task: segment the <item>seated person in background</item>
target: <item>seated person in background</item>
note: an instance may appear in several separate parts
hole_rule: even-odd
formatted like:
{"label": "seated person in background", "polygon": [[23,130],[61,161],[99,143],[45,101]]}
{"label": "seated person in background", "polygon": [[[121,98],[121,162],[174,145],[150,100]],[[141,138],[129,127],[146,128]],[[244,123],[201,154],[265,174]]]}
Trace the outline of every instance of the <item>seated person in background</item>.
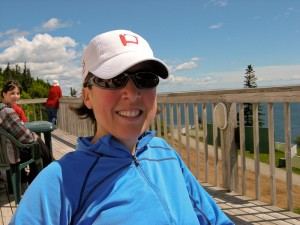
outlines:
{"label": "seated person in background", "polygon": [[[21,88],[18,83],[13,81],[8,81],[3,87],[1,91],[0,114],[0,126],[21,142],[24,143],[38,142],[40,146],[40,154],[42,158],[43,162],[43,166],[46,167],[52,160],[50,152],[46,145],[36,133],[32,132],[26,128],[23,122],[20,118],[16,112],[11,106],[15,104],[20,97],[20,92]],[[7,151],[9,160],[11,164],[13,164],[28,160],[31,157],[31,153],[24,150],[20,150],[17,148],[8,140],[7,146]],[[28,181],[30,184],[37,174],[37,170],[36,166],[33,162],[30,166],[30,171],[28,177]]]}
{"label": "seated person in background", "polygon": [[[28,121],[22,108],[22,107],[17,104],[17,103],[21,96],[22,92],[22,87],[18,85],[17,86],[19,87],[15,88],[14,89],[14,85],[11,86],[3,85],[8,87],[5,87],[12,90],[11,94],[11,98],[8,100],[6,101],[10,103],[11,107],[15,110],[19,117],[23,122],[27,122]],[[6,89],[5,91],[3,87],[3,94],[0,95],[2,96],[0,97],[5,98],[2,95],[6,95],[7,91]],[[6,84],[13,83],[13,81],[12,81],[10,81]]]}

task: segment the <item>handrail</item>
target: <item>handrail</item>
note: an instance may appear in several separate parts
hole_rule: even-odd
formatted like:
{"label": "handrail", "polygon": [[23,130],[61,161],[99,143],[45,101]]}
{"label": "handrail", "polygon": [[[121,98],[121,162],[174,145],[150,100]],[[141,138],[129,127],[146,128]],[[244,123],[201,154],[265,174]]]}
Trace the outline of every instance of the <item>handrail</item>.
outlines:
{"label": "handrail", "polygon": [[[261,201],[261,176],[267,172],[270,180],[270,202],[276,206],[276,185],[277,179],[285,179],[287,190],[287,208],[292,211],[294,206],[293,201],[293,186],[300,180],[297,175],[292,173],[291,153],[293,126],[291,120],[294,112],[290,110],[293,103],[300,103],[300,86],[285,86],[278,87],[201,91],[174,93],[166,93],[158,94],[158,104],[161,112],[156,118],[156,122],[151,125],[151,129],[157,130],[157,135],[169,140],[172,146],[176,148],[181,155],[187,155],[186,164],[196,164],[197,171],[193,171],[196,177],[200,180],[200,174],[204,174],[204,182],[208,181],[210,177],[214,177],[214,184],[242,194],[247,196],[247,188],[246,171],[253,166],[255,181],[255,198]],[[61,98],[60,103],[60,109],[58,113],[58,128],[76,136],[89,136],[94,134],[94,124],[87,120],[81,120],[69,109],[69,105],[76,105],[81,103],[81,98]],[[244,109],[244,103],[251,103],[253,107],[253,143],[254,160],[253,164],[246,159],[246,145],[249,138],[245,133],[246,128],[243,121]],[[270,162],[268,166],[260,163],[261,142],[260,138],[259,109],[260,104],[264,104],[265,122],[268,128],[269,152]],[[275,137],[279,122],[281,127],[285,145],[286,171],[276,168],[275,157]],[[214,109],[220,103],[224,104],[226,110],[226,129],[219,129],[214,122]],[[274,112],[278,104],[282,109],[282,114],[279,120],[275,118]],[[212,153],[213,158],[214,176],[209,175],[211,168],[209,164],[209,157]],[[191,137],[190,125],[195,128],[195,136]],[[43,104],[45,99],[35,100],[33,104]],[[33,100],[21,100],[21,104],[30,104]],[[186,135],[181,134],[181,128],[186,128]],[[201,142],[196,141],[194,147],[191,139],[197,140],[201,138]],[[195,159],[191,156],[193,148],[196,153]],[[201,163],[200,154],[205,154]],[[237,117],[239,113],[240,125],[238,125]],[[241,183],[239,179],[239,171],[241,171]],[[222,164],[221,174],[218,169]],[[239,141],[235,140],[238,133]],[[203,171],[201,171],[201,165],[204,165]],[[184,146],[187,151],[182,151]],[[202,123],[200,128],[199,119]],[[212,138],[212,143],[208,141]],[[212,126],[212,130],[208,127]]]}

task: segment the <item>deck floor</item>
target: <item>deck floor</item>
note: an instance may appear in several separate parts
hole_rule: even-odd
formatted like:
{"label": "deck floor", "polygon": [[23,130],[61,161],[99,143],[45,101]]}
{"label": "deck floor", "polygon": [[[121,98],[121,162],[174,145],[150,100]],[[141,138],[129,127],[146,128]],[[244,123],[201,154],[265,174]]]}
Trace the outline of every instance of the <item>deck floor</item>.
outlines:
{"label": "deck floor", "polygon": [[[283,225],[287,225],[291,224],[298,225],[300,224],[300,215],[271,205],[245,197],[235,193],[229,193],[223,189],[214,187],[208,184],[202,184],[228,216],[238,225],[257,224],[270,225],[274,224]],[[52,138],[53,154],[55,159],[58,159],[68,152],[74,151],[76,144],[76,137],[64,132],[60,130],[55,130],[52,134]],[[7,225],[16,209],[15,203],[12,195],[9,195],[5,185],[0,185],[0,225]]]}

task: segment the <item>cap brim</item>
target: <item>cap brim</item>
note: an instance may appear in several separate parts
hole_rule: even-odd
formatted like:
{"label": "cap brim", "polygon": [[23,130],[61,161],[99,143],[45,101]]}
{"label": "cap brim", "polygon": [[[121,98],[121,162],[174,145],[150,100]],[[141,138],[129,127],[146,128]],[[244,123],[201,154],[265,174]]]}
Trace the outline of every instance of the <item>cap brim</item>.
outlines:
{"label": "cap brim", "polygon": [[114,77],[120,74],[135,65],[139,63],[148,61],[151,62],[153,70],[152,72],[157,72],[155,73],[164,79],[168,78],[169,74],[169,71],[167,65],[162,61],[156,58],[142,55],[135,52],[128,52],[125,54],[121,54],[112,58],[112,59],[108,60],[104,63],[99,65],[95,65],[94,67],[90,69],[90,72],[99,77],[103,79],[109,79]]}

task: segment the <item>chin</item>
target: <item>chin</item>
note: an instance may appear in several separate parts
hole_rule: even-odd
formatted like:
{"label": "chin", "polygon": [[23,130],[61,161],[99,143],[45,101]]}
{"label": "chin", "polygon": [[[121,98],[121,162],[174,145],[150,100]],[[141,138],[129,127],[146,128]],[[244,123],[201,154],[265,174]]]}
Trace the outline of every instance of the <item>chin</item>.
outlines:
{"label": "chin", "polygon": [[119,130],[122,132],[118,134],[118,138],[119,136],[121,140],[122,139],[131,140],[129,139],[135,140],[137,139],[142,135],[143,131],[139,130],[141,131],[133,131],[132,129],[130,130]]}

